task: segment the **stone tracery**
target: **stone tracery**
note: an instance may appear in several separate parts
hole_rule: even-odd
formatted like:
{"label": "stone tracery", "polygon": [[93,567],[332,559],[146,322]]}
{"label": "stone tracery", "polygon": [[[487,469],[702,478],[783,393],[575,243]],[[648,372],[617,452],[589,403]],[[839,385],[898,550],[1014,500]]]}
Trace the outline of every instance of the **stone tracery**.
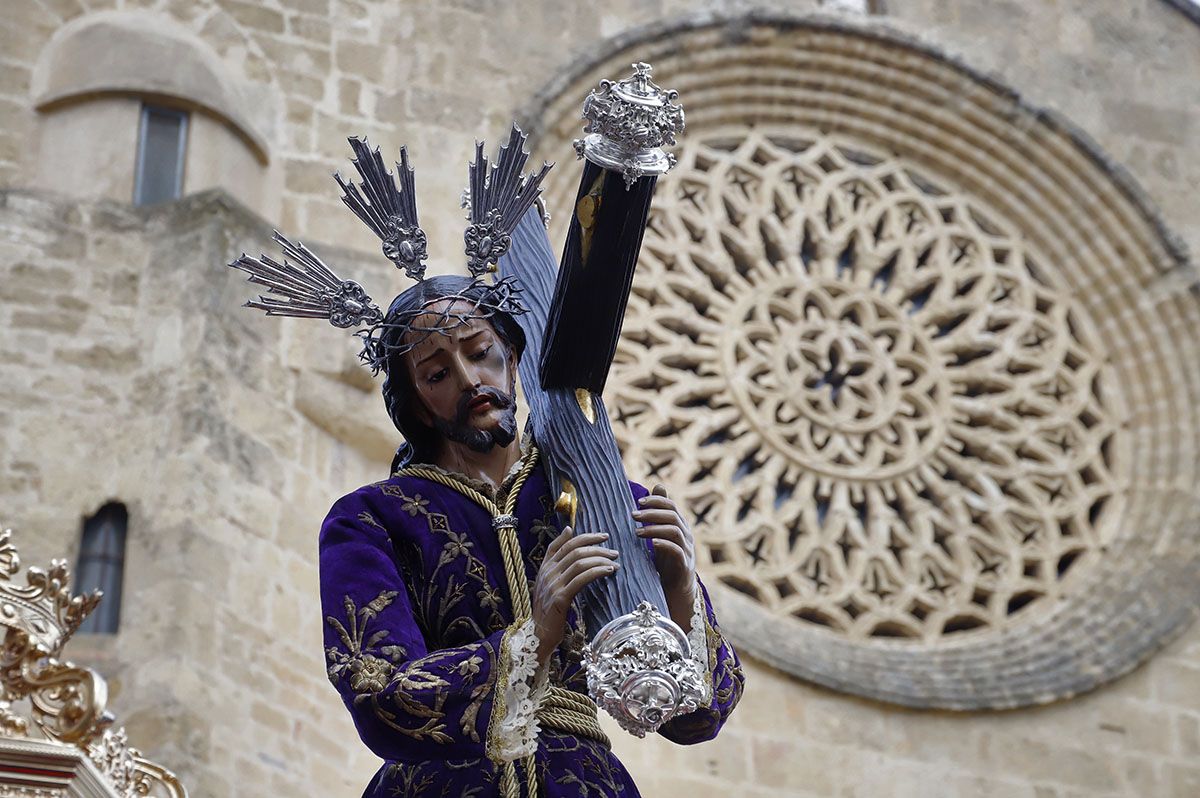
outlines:
{"label": "stone tracery", "polygon": [[685,143],[678,181],[664,184],[646,241],[620,356],[623,378],[609,398],[628,457],[681,489],[700,520],[698,530],[712,574],[772,611],[854,637],[934,638],[1007,625],[1087,565],[1107,535],[1104,507],[1115,495],[1111,446],[1117,419],[1105,400],[1103,357],[1084,312],[1045,279],[1020,240],[978,207],[905,166],[826,139],[800,141],[784,130],[716,132]]}
{"label": "stone tracery", "polygon": [[[1190,488],[1200,476],[1200,389],[1189,347],[1200,337],[1200,312],[1188,257],[1135,184],[1068,121],[1028,105],[1014,92],[894,30],[856,28],[830,20],[753,15],[651,28],[548,88],[528,111],[541,157],[558,158],[577,134],[576,102],[599,77],[640,58],[689,99],[688,128],[680,140],[681,169],[661,181],[625,328],[605,399],[632,478],[663,482],[691,508],[703,545],[701,566],[736,644],[774,666],[828,687],[910,706],[970,709],[1042,704],[1093,688],[1139,665],[1192,621],[1200,594],[1200,502]],[[551,174],[545,188],[550,208],[570,202],[572,187]]]}

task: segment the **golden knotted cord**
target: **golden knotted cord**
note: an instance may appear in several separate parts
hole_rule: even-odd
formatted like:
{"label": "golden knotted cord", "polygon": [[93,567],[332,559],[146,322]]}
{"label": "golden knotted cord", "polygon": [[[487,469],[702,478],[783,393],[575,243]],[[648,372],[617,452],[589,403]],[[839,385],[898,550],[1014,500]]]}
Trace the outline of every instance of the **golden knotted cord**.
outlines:
{"label": "golden knotted cord", "polygon": [[[514,626],[519,626],[532,618],[532,607],[528,581],[517,535],[515,509],[521,488],[536,466],[539,455],[537,448],[531,445],[504,498],[502,508],[481,492],[452,475],[439,470],[417,466],[400,469],[394,475],[418,477],[429,480],[456,491],[479,505],[489,513],[498,536],[508,584],[513,604]],[[588,696],[556,685],[550,685],[546,696],[537,710],[537,719],[546,726],[566,733],[589,738],[611,748],[608,737],[599,725],[597,706]],[[519,792],[514,761],[504,762],[501,773],[501,790],[505,798],[518,798]],[[524,757],[530,798],[537,798],[534,769],[534,756]]]}

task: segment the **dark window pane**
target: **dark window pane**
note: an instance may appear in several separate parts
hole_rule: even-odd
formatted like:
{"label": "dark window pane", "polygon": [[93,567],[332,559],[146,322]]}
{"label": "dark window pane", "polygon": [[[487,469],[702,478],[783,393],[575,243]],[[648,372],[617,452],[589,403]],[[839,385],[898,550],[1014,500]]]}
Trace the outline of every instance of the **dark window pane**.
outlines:
{"label": "dark window pane", "polygon": [[85,521],[73,592],[83,593],[98,589],[104,592],[103,600],[81,626],[79,631],[89,633],[114,633],[118,631],[122,594],[124,556],[128,516],[125,506],[118,503],[110,503],[101,508],[95,515]]}
{"label": "dark window pane", "polygon": [[181,194],[187,123],[188,117],[186,112],[144,105],[139,140],[134,202],[138,205],[146,205],[177,199]]}

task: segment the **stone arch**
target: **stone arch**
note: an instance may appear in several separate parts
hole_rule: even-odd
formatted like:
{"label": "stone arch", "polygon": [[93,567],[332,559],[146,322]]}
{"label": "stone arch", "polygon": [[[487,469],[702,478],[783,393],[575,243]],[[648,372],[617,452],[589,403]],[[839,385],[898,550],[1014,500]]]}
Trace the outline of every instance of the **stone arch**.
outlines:
{"label": "stone arch", "polygon": [[[718,593],[727,630],[743,647],[776,666],[825,686],[904,705],[956,709],[1007,708],[1063,699],[1127,673],[1192,622],[1200,594],[1200,503],[1190,487],[1200,476],[1200,378],[1194,365],[1200,322],[1195,273],[1186,253],[1133,180],[1065,119],[1025,103],[1016,92],[901,34],[837,21],[753,14],[731,18],[704,17],[631,32],[540,93],[522,116],[542,158],[560,159],[579,129],[578,103],[601,78],[623,75],[632,61],[651,61],[659,84],[679,90],[688,117],[677,171],[661,180],[606,401],[632,477],[664,480],[695,515],[703,573]],[[545,185],[549,206],[562,208],[575,188],[565,170]]]}
{"label": "stone arch", "polygon": [[47,111],[87,99],[109,96],[133,96],[152,99],[202,111],[228,125],[247,145],[261,164],[268,164],[270,151],[264,125],[243,92],[208,45],[189,30],[168,17],[143,12],[97,12],[75,19],[57,30],[42,52],[32,75],[32,93],[36,109]]}

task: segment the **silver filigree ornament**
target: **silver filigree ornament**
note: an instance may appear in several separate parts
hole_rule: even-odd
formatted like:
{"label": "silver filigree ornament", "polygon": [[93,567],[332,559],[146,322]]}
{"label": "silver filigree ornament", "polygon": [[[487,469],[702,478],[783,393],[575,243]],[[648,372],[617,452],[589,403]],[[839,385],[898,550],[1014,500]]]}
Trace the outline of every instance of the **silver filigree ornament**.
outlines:
{"label": "silver filigree ornament", "polygon": [[348,139],[355,156],[352,161],[362,181],[358,186],[344,180],[338,172],[333,175],[343,192],[342,200],[381,240],[383,254],[412,279],[422,280],[426,271],[427,245],[426,235],[419,225],[415,197],[414,169],[410,165],[406,146],[400,149],[400,161],[396,164],[398,183],[386,169],[379,148],[371,149],[367,141],[352,137]]}
{"label": "silver filigree ornament", "polygon": [[407,275],[415,280],[424,276],[424,266],[422,262],[427,256],[427,237],[420,227],[405,227],[400,217],[389,217],[385,224],[387,235],[382,241],[382,251],[385,256],[399,267],[404,269]]}
{"label": "silver filigree ornament", "polygon": [[511,247],[511,237],[501,227],[501,213],[494,210],[489,212],[484,222],[467,226],[464,232],[465,249],[468,259],[468,267],[472,274],[477,275],[488,270]]}
{"label": "silver filigree ornament", "polygon": [[228,265],[249,274],[248,282],[264,286],[275,296],[260,295],[258,300],[246,302],[245,306],[266,311],[267,315],[327,319],[334,327],[345,328],[377,324],[383,320],[383,314],[357,282],[340,279],[314,254],[301,243],[291,241],[276,231],[273,238],[280,245],[285,257],[282,264],[265,255],[255,258],[244,254]]}
{"label": "silver filigree ornament", "polygon": [[648,602],[642,602],[634,612],[619,617],[605,625],[584,650],[589,692],[598,705],[614,717],[622,728],[639,738],[652,733],[672,718],[692,712],[699,708],[704,692],[705,675],[691,656],[686,634]]}
{"label": "silver filigree ornament", "polygon": [[585,99],[582,115],[585,120],[585,137],[574,141],[577,155],[607,169],[622,172],[627,189],[643,176],[664,174],[676,164],[674,156],[664,151],[663,146],[673,146],[685,125],[683,108],[675,101],[679,94],[674,90],[663,90],[650,79],[652,68],[648,63],[633,63],[634,75],[618,82],[604,80]]}
{"label": "silver filigree ornament", "polygon": [[484,142],[476,142],[475,160],[469,165],[469,184],[463,195],[470,223],[463,233],[468,270],[475,277],[496,269],[495,264],[511,245],[510,235],[526,212],[537,200],[541,192],[540,183],[553,165],[545,162],[539,171],[524,177],[521,173],[529,157],[523,148],[528,137],[514,123],[507,143],[499,148],[495,164],[490,164],[484,152]]}

